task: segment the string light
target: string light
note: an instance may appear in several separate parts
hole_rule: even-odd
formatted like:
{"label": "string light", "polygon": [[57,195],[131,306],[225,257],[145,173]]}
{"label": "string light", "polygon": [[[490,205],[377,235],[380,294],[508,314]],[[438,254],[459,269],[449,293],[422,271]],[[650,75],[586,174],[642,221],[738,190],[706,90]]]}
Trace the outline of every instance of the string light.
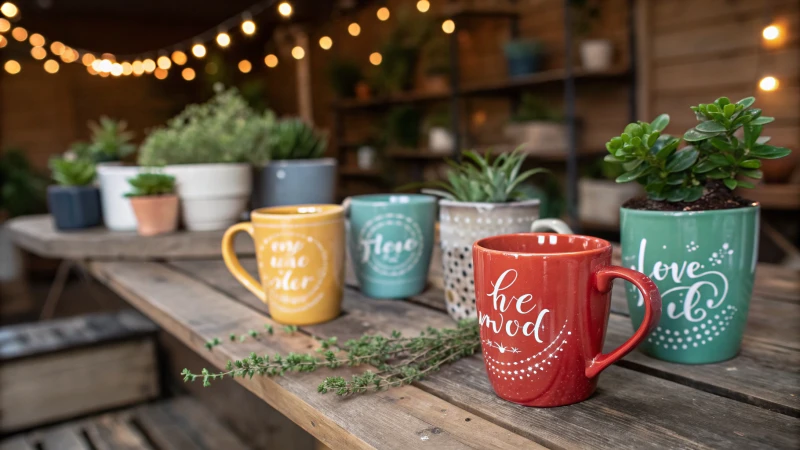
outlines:
{"label": "string light", "polygon": [[107,72],[99,72],[98,75],[104,78],[106,78],[111,75]]}
{"label": "string light", "polygon": [[183,52],[179,50],[177,50],[172,53],[171,57],[173,62],[178,65],[184,65],[187,61],[187,55]]}
{"label": "string light", "polygon": [[332,46],[333,43],[331,38],[328,36],[324,36],[320,38],[319,43],[320,47],[325,50],[329,50]]}
{"label": "string light", "polygon": [[29,41],[32,46],[40,47],[42,47],[45,45],[45,41],[44,37],[40,34],[39,33],[35,33],[31,35],[30,34]]}
{"label": "string light", "polygon": [[419,0],[416,5],[417,8],[420,12],[424,13],[428,11],[430,7],[430,4],[428,0]]}
{"label": "string light", "polygon": [[305,52],[303,48],[299,46],[295,46],[292,50],[291,53],[294,58],[298,60],[301,60],[305,56]]}
{"label": "string light", "polygon": [[91,63],[90,67],[96,72],[101,72],[101,70],[102,60],[98,59],[96,59]]}
{"label": "string light", "polygon": [[13,3],[9,2],[4,2],[0,7],[0,11],[4,15],[9,18],[15,17],[18,13],[18,8]]}
{"label": "string light", "polygon": [[192,46],[192,53],[195,57],[200,58],[204,57],[206,54],[206,49],[204,45],[199,43]]}
{"label": "string light", "polygon": [[774,25],[771,25],[764,28],[762,34],[763,38],[769,41],[777,39],[780,35],[780,30],[778,26]]}
{"label": "string light", "polygon": [[88,73],[92,75],[96,75],[99,73],[91,66],[93,65],[88,65],[86,68]]}
{"label": "string light", "polygon": [[276,67],[278,64],[278,59],[276,55],[272,54],[268,54],[265,58],[264,61],[267,67],[272,68]]}
{"label": "string light", "polygon": [[51,43],[50,48],[51,52],[55,55],[60,56],[64,51],[65,47],[62,43],[58,41],[55,41]]}
{"label": "string light", "polygon": [[69,47],[66,47],[64,51],[61,55],[61,60],[65,63],[71,63],[76,61],[79,59],[79,55],[77,51]]}
{"label": "string light", "polygon": [[111,72],[113,63],[109,60],[108,59],[104,59],[100,61],[98,72],[104,73],[108,73]]}
{"label": "string light", "polygon": [[230,44],[231,40],[229,35],[224,32],[222,32],[217,35],[216,40],[217,44],[221,47],[226,47]]}
{"label": "string light", "polygon": [[159,68],[155,68],[154,75],[157,79],[162,80],[166,79],[168,75],[168,71],[164,69]]}
{"label": "string light", "polygon": [[0,33],[6,32],[10,30],[11,25],[9,21],[3,18],[0,18]]}
{"label": "string light", "polygon": [[132,64],[128,62],[123,62],[122,64],[121,62],[122,70],[122,74],[125,76],[131,75],[133,72]]}
{"label": "string light", "polygon": [[7,44],[7,40],[4,36],[0,35],[0,48],[4,48]]}
{"label": "string light", "polygon": [[195,76],[195,71],[191,68],[187,67],[182,70],[181,74],[184,79],[188,81],[190,81],[194,79],[196,75]]}
{"label": "string light", "polygon": [[20,42],[24,42],[27,38],[28,34],[26,29],[22,27],[17,27],[12,30],[12,34],[13,38]]}
{"label": "string light", "polygon": [[286,2],[283,2],[278,5],[278,11],[282,16],[287,17],[291,16],[293,9],[290,3]]}
{"label": "string light", "polygon": [[759,88],[764,91],[773,91],[777,89],[779,85],[779,81],[774,77],[768,76],[761,79],[759,83]]}
{"label": "string light", "polygon": [[143,68],[146,73],[151,73],[156,69],[156,65],[154,61],[149,58],[143,61]]}
{"label": "string light", "polygon": [[121,75],[122,75],[123,71],[122,65],[119,63],[113,63],[111,67],[111,71],[110,72],[112,76],[116,76],[117,77]]}
{"label": "string light", "polygon": [[81,60],[82,62],[85,66],[89,66],[93,64],[93,63],[96,59],[94,55],[90,53],[85,53],[87,54],[84,54]]}
{"label": "string light", "polygon": [[44,59],[47,55],[47,51],[42,47],[33,47],[31,50],[31,55],[34,59],[39,60],[40,60]]}
{"label": "string light", "polygon": [[256,27],[255,23],[251,20],[245,20],[241,25],[242,32],[247,35],[251,35],[255,33]]}
{"label": "string light", "polygon": [[250,72],[252,68],[252,64],[247,60],[241,60],[238,64],[238,66],[239,70],[243,73],[248,73]]}
{"label": "string light", "polygon": [[44,67],[45,71],[51,74],[56,74],[59,70],[59,66],[58,62],[52,59],[48,59],[44,64]]}
{"label": "string light", "polygon": [[101,56],[102,59],[107,59],[112,62],[116,62],[116,58],[113,54],[109,53],[103,53]]}
{"label": "string light", "polygon": [[218,69],[216,64],[212,62],[208,62],[210,63],[206,64],[205,69],[206,73],[211,74],[209,75],[214,75],[217,73]]}
{"label": "string light", "polygon": [[166,56],[160,56],[157,60],[156,62],[158,67],[165,70],[169,69],[171,66],[171,60]]}
{"label": "string light", "polygon": [[374,53],[370,54],[369,59],[370,63],[377,66],[381,64],[382,60],[382,56],[381,54],[377,52],[372,52]]}
{"label": "string light", "polygon": [[142,62],[138,60],[135,60],[132,64],[132,68],[134,76],[138,76],[143,74],[145,70]]}
{"label": "string light", "polygon": [[359,24],[354,22],[348,26],[348,33],[353,36],[357,36],[361,33],[361,28]]}
{"label": "string light", "polygon": [[384,21],[388,20],[390,16],[390,12],[388,8],[386,7],[381,7],[381,8],[377,10],[377,17],[380,21]]}
{"label": "string light", "polygon": [[453,20],[447,19],[449,20],[445,20],[442,24],[442,29],[446,34],[450,34],[454,32],[455,28],[455,24]]}
{"label": "string light", "polygon": [[21,67],[19,63],[17,61],[13,60],[8,60],[4,65],[6,72],[13,75],[18,73],[21,71]]}

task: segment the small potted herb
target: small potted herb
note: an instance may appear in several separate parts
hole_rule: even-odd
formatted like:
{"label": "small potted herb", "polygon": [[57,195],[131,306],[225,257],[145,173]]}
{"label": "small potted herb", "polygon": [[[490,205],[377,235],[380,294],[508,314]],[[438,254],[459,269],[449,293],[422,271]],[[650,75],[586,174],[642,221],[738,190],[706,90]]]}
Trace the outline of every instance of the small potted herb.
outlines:
{"label": "small potted herb", "polygon": [[600,0],[570,0],[570,5],[573,11],[573,24],[576,35],[581,38],[580,45],[580,52],[581,64],[584,70],[594,72],[607,70],[611,67],[613,54],[613,47],[612,42],[608,39],[590,39],[586,38],[591,32],[595,22],[600,18]]}
{"label": "small potted herb", "polygon": [[426,127],[428,135],[428,151],[440,154],[452,154],[455,149],[455,139],[451,130],[452,123],[450,114],[445,108],[434,112],[427,117],[426,122]]}
{"label": "small potted herb", "polygon": [[[650,276],[658,285],[664,304],[661,326],[650,335],[642,348],[646,353],[660,359],[689,364],[712,363],[732,358],[738,353],[747,317],[757,259],[760,205],[734,195],[732,189],[754,187],[747,179],[761,179],[761,160],[782,158],[791,153],[789,149],[767,145],[769,138],[761,136],[762,126],[775,120],[752,106],[756,99],[749,97],[734,103],[722,96],[712,103],[690,107],[699,123],[683,134],[683,139],[661,134],[670,121],[668,115],[661,115],[650,123],[640,122],[629,124],[621,135],[613,138],[606,145],[610,153],[607,160],[622,162],[626,171],[616,179],[621,183],[636,181],[644,186],[648,197],[631,199],[621,209],[622,256],[624,264]],[[634,325],[641,321],[643,313],[638,294],[628,289],[628,300]],[[679,149],[683,140],[687,145]]]}
{"label": "small potted herb", "polygon": [[47,194],[49,208],[57,229],[64,230],[82,229],[100,225],[101,221],[101,208],[98,188],[93,185],[96,173],[95,162],[83,159],[73,159],[55,158],[50,161],[53,180],[58,184],[49,186]]}
{"label": "small potted herb", "polygon": [[525,152],[540,155],[560,155],[565,153],[568,147],[568,128],[563,122],[563,117],[561,113],[548,106],[545,102],[529,93],[524,93],[517,110],[504,129],[505,136],[515,144],[522,146]]}
{"label": "small potted herb", "polygon": [[335,201],[337,163],[335,158],[323,158],[328,142],[300,118],[286,118],[278,121],[271,129],[268,150],[268,154],[263,154],[250,161],[254,164],[256,173],[253,200],[255,208],[285,205],[308,204],[327,204]]}
{"label": "small potted herb", "polygon": [[125,195],[129,198],[137,220],[139,234],[143,236],[150,236],[173,232],[177,229],[178,221],[179,201],[175,191],[175,176],[159,173],[141,173],[135,177],[128,180],[133,190]]}
{"label": "small potted herb", "polygon": [[504,44],[504,52],[507,64],[508,76],[513,78],[532,74],[541,70],[543,63],[543,45],[538,41],[534,39],[519,39],[509,41]]}
{"label": "small potted herb", "polygon": [[525,188],[523,183],[535,174],[547,172],[540,168],[521,170],[527,156],[517,151],[492,158],[488,153],[484,157],[473,151],[467,151],[462,154],[462,163],[450,162],[451,167],[446,180],[424,184],[431,188],[423,189],[424,193],[440,196],[440,235],[445,287],[445,297],[448,313],[456,320],[477,317],[473,278],[472,245],[476,240],[500,234],[529,232],[534,221],[539,218],[540,200],[527,197],[531,191]]}

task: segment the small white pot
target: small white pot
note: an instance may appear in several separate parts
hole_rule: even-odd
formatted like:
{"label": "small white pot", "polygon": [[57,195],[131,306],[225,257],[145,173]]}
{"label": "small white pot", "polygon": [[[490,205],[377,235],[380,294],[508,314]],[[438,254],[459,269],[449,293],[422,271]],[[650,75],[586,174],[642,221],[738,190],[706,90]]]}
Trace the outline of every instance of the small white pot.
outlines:
{"label": "small white pot", "polygon": [[601,71],[608,70],[612,64],[613,49],[611,41],[605,39],[583,40],[580,46],[580,51],[582,66],[586,71]]}
{"label": "small white pot", "polygon": [[377,153],[374,147],[368,146],[360,146],[357,151],[357,165],[359,169],[365,170],[369,170],[375,167],[377,159]]}
{"label": "small white pot", "polygon": [[554,122],[536,121],[529,122],[510,123],[505,126],[504,131],[505,136],[515,144],[522,146],[522,151],[530,154],[543,155],[558,155],[563,154],[567,151],[568,145],[568,129],[566,125]]}
{"label": "small white pot", "polygon": [[252,190],[251,167],[247,164],[221,164],[194,164],[166,166],[163,172],[175,176],[177,193],[180,199],[183,224],[189,231],[218,230],[224,229],[236,222],[245,210]]}
{"label": "small white pot", "polygon": [[108,229],[116,231],[132,231],[137,229],[137,222],[129,199],[124,195],[132,190],[128,180],[137,176],[141,168],[137,166],[124,166],[113,163],[102,163],[97,165],[97,177],[100,190],[103,221]]}
{"label": "small white pot", "polygon": [[433,153],[450,154],[455,150],[455,140],[450,130],[443,127],[431,127],[429,131],[429,135],[428,150]]}
{"label": "small white pot", "polygon": [[624,202],[644,193],[642,186],[636,183],[628,183],[620,184],[610,180],[601,180],[582,178],[579,182],[579,216],[581,220],[594,224],[613,226],[618,226],[620,222],[620,208]]}

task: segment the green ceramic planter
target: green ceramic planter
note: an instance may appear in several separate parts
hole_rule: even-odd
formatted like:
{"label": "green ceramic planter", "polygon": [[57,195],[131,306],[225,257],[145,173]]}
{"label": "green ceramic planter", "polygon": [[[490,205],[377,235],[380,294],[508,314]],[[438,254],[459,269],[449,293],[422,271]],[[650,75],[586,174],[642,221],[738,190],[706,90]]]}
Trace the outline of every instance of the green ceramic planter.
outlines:
{"label": "green ceramic planter", "polygon": [[[759,206],[734,209],[696,212],[667,212],[621,209],[621,232],[623,265],[645,273],[657,284],[663,300],[662,315],[659,326],[639,348],[647,354],[662,360],[687,364],[702,364],[723,361],[734,357],[739,351],[746,322],[753,285],[758,252]],[[628,283],[626,292],[634,329],[639,326],[645,311],[637,289]]]}

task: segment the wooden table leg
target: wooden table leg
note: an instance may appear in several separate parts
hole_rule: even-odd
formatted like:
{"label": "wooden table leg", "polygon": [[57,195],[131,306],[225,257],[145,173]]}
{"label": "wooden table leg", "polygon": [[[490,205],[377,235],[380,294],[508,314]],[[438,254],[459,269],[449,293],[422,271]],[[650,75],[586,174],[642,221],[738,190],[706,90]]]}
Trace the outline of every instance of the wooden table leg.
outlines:
{"label": "wooden table leg", "polygon": [[73,264],[72,260],[65,259],[60,264],[57,270],[56,274],[45,301],[39,319],[42,320],[47,320],[52,318],[59,300],[61,296]]}

